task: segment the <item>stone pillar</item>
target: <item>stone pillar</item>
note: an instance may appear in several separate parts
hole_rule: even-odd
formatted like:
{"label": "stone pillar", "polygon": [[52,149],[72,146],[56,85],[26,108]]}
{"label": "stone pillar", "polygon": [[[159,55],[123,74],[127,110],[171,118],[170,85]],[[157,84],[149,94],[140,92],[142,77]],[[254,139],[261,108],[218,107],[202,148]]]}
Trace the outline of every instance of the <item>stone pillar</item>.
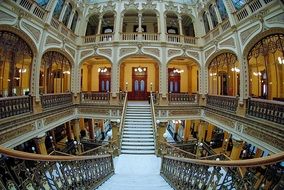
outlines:
{"label": "stone pillar", "polygon": [[47,155],[47,151],[45,143],[46,136],[44,133],[44,135],[36,137],[34,140],[36,145],[36,149],[39,154],[42,154]]}
{"label": "stone pillar", "polygon": [[222,19],[218,8],[217,7],[216,3],[212,3],[214,4],[212,5],[216,14],[218,22],[218,23],[222,23]]}
{"label": "stone pillar", "polygon": [[92,80],[93,82],[92,77],[92,67],[94,66],[90,65],[87,65],[88,72],[86,73],[88,73],[87,82],[87,90],[89,93],[92,89],[91,90]]}
{"label": "stone pillar", "polygon": [[256,152],[254,158],[258,158],[262,156],[263,152],[263,150],[262,150],[258,148],[257,147]]}
{"label": "stone pillar", "polygon": [[192,138],[192,137],[190,129],[191,131],[191,120],[187,120],[185,121],[184,134],[184,140],[185,142],[190,141],[188,140]]}
{"label": "stone pillar", "polygon": [[94,132],[94,120],[93,119],[89,119],[88,123],[89,127],[89,137],[92,141],[93,140],[95,139]]}
{"label": "stone pillar", "polygon": [[74,125],[73,128],[74,137],[77,142],[80,142],[80,126],[79,119],[75,119]]}
{"label": "stone pillar", "polygon": [[65,127],[68,141],[73,140],[74,140],[74,137],[72,132],[71,125],[70,121],[66,123],[65,122]]}
{"label": "stone pillar", "polygon": [[180,32],[179,35],[183,35],[182,23],[182,19],[179,15],[178,19],[179,27]]}
{"label": "stone pillar", "polygon": [[162,155],[161,148],[161,144],[162,142],[166,142],[166,138],[165,140],[164,135],[166,132],[167,124],[169,123],[165,122],[160,122],[158,126],[157,124],[157,139],[158,143],[157,141],[158,147],[157,146],[158,155],[160,156]]}
{"label": "stone pillar", "polygon": [[212,139],[213,129],[214,131],[215,126],[211,124],[208,124],[207,132],[206,141],[206,142],[210,142]]}
{"label": "stone pillar", "polygon": [[101,28],[103,16],[100,16],[99,18],[99,22],[98,26],[97,35],[101,34]]}
{"label": "stone pillar", "polygon": [[69,3],[69,1],[66,1],[64,4],[59,17],[59,21],[62,21],[66,11],[67,7]]}
{"label": "stone pillar", "polygon": [[240,156],[243,146],[243,142],[244,141],[240,140],[233,139],[233,148],[231,152],[230,158],[233,160],[238,160]]}
{"label": "stone pillar", "polygon": [[[141,33],[142,31],[142,13],[138,13],[138,33]],[[136,31],[135,30],[135,32],[136,32]]]}
{"label": "stone pillar", "polygon": [[227,149],[229,143],[230,135],[226,130],[224,133],[224,137],[222,146],[223,148],[223,152],[225,153]]}
{"label": "stone pillar", "polygon": [[166,18],[167,18],[165,14],[165,16],[161,15],[160,18],[160,20],[159,19],[158,23],[160,22],[160,36],[161,34],[160,40],[165,42],[166,40],[166,31],[167,33],[166,29],[167,25],[166,27]]}
{"label": "stone pillar", "polygon": [[199,123],[198,130],[198,141],[201,142],[205,140],[205,136],[206,126],[207,128],[206,122],[202,121]]}
{"label": "stone pillar", "polygon": [[86,130],[85,127],[85,122],[84,118],[80,118],[79,121],[80,126],[80,130]]}
{"label": "stone pillar", "polygon": [[48,12],[48,14],[46,18],[46,23],[50,23],[52,19],[55,7],[56,7],[57,1],[58,0],[50,0],[46,8],[46,9]]}

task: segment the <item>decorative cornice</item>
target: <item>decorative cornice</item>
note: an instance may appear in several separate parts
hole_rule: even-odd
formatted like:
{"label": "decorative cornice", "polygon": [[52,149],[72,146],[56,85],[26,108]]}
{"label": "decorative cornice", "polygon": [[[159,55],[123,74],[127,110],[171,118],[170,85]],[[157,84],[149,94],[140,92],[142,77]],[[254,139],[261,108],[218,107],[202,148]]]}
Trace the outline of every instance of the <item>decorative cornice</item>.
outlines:
{"label": "decorative cornice", "polygon": [[157,6],[155,3],[154,5],[152,0],[146,0],[146,3],[142,3],[142,9],[146,10],[150,10],[148,9],[152,10],[156,9],[156,5]]}
{"label": "decorative cornice", "polygon": [[124,4],[124,8],[127,10],[130,9],[134,9],[138,10],[139,4],[140,3],[134,3],[137,1],[133,0],[129,0],[129,3],[128,4]]}
{"label": "decorative cornice", "polygon": [[173,12],[177,13],[178,11],[178,6],[174,5],[175,4],[171,1],[169,1],[168,4],[165,5],[167,11]]}

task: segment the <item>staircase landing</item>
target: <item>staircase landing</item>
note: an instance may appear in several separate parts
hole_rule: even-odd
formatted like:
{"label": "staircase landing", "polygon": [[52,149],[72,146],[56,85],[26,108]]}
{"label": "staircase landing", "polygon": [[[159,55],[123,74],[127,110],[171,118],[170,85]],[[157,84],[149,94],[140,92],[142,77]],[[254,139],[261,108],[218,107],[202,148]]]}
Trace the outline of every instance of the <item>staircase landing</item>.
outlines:
{"label": "staircase landing", "polygon": [[100,190],[172,190],[172,189],[165,180],[161,177],[159,173],[160,173],[161,159],[153,155],[128,155],[124,154],[126,155],[121,155],[117,158],[114,159],[115,170],[115,174],[107,181],[98,188]]}

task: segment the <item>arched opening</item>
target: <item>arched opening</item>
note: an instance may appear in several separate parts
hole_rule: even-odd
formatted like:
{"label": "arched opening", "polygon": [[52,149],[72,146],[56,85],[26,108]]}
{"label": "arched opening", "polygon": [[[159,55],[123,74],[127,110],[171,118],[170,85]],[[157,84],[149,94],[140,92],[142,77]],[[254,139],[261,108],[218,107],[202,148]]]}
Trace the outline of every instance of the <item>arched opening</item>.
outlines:
{"label": "arched opening", "polygon": [[30,91],[30,87],[31,69],[33,58],[33,53],[31,49],[27,43],[21,38],[17,35],[11,32],[7,31],[0,31],[0,97],[13,96],[28,95]]}
{"label": "arched opening", "polygon": [[272,100],[284,100],[284,34],[273,34],[263,38],[255,44],[248,54],[249,77],[250,83],[249,92],[252,97],[268,99]]}
{"label": "arched opening", "polygon": [[221,54],[216,56],[210,63],[208,67],[209,92],[210,95],[222,95],[235,96],[239,95],[240,91],[240,67],[239,62],[237,59],[236,55],[235,55],[231,53],[223,53]]}
{"label": "arched opening", "polygon": [[191,17],[188,15],[182,15],[182,23],[183,31],[183,35],[188,36],[195,37],[195,32],[193,23]]}
{"label": "arched opening", "polygon": [[218,25],[218,21],[214,6],[215,5],[210,5],[209,8],[210,17],[213,25],[213,29],[214,28]]}
{"label": "arched opening", "polygon": [[227,19],[228,18],[228,14],[224,4],[223,0],[216,0],[216,5],[219,12],[222,20]]}
{"label": "arched opening", "polygon": [[179,24],[178,17],[175,13],[171,12],[168,12],[166,15],[166,33],[169,34],[179,35],[180,33],[179,28]]}
{"label": "arched opening", "polygon": [[124,33],[129,33],[138,32],[139,28],[139,21],[138,14],[137,10],[131,10],[133,9],[126,11],[123,18],[123,22],[122,31]]}
{"label": "arched opening", "polygon": [[114,15],[115,17],[114,13],[110,12],[109,12],[105,14],[104,13],[102,20],[101,32],[99,33],[104,34],[109,34],[114,33],[114,20],[115,22]]}
{"label": "arched opening", "polygon": [[84,92],[110,92],[111,90],[111,62],[105,58],[100,56],[96,56],[90,58],[83,62],[83,63],[81,67],[81,91]]}
{"label": "arched opening", "polygon": [[65,3],[65,0],[58,0],[53,13],[53,17],[57,19],[59,19],[61,12]]}
{"label": "arched opening", "polygon": [[142,28],[142,32],[152,33],[156,33],[160,32],[158,30],[158,22],[156,12],[152,10],[145,10],[142,14],[142,20],[141,24]]}
{"label": "arched opening", "polygon": [[70,92],[71,74],[71,64],[69,60],[62,54],[58,52],[54,51],[48,51],[43,55],[41,64],[40,73],[39,88],[40,94],[53,93],[61,93]]}
{"label": "arched opening", "polygon": [[63,17],[62,21],[65,26],[69,25],[68,24],[72,9],[73,9],[71,4],[69,2],[66,9],[66,10]]}
{"label": "arched opening", "polygon": [[202,16],[204,26],[205,32],[206,35],[210,30],[209,22],[208,19],[207,14],[209,13],[205,12],[204,12]]}
{"label": "arched opening", "polygon": [[99,26],[98,28],[99,22],[99,15],[97,14],[95,14],[91,16],[90,15],[89,20],[87,26],[86,32],[85,34],[86,36],[95,35],[99,32],[98,31]]}
{"label": "arched opening", "polygon": [[159,90],[159,63],[155,60],[149,57],[145,56],[132,56],[123,60],[120,65],[120,91],[128,91],[128,96],[129,100],[147,100],[151,91],[155,92]]}
{"label": "arched opening", "polygon": [[179,58],[175,58],[169,62],[168,67],[168,92],[171,93],[185,93],[194,94],[198,93],[199,83],[199,67],[196,62],[191,59],[187,58],[177,57]]}

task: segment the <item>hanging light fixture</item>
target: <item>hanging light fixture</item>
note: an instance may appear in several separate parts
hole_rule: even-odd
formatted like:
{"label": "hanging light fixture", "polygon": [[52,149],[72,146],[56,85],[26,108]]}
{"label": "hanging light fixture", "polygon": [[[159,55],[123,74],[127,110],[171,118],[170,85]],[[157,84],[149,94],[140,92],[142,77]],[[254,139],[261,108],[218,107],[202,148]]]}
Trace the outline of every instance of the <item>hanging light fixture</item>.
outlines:
{"label": "hanging light fixture", "polygon": [[98,72],[103,73],[107,72],[108,70],[109,69],[105,67],[103,68],[98,68]]}
{"label": "hanging light fixture", "polygon": [[177,68],[172,68],[174,69],[173,72],[174,73],[183,73],[184,71],[185,70],[181,70]]}
{"label": "hanging light fixture", "polygon": [[278,63],[282,65],[283,63],[284,65],[284,58],[282,57],[278,57]]}
{"label": "hanging light fixture", "polygon": [[142,71],[146,72],[147,69],[145,68],[140,67],[140,64],[139,67],[134,69],[135,72],[144,72]]}

